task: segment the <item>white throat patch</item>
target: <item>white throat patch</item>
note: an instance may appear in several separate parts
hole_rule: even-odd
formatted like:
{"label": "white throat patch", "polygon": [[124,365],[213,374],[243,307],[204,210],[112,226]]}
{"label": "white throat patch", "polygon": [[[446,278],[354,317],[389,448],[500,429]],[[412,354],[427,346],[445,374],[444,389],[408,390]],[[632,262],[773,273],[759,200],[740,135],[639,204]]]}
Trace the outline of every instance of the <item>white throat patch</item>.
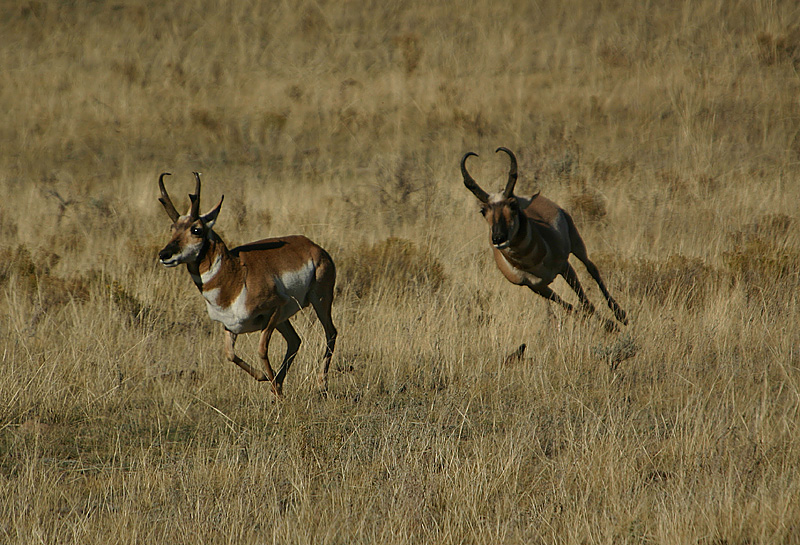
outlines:
{"label": "white throat patch", "polygon": [[219,272],[221,268],[222,257],[218,254],[217,256],[209,269],[200,275],[200,278],[203,284],[210,282]]}

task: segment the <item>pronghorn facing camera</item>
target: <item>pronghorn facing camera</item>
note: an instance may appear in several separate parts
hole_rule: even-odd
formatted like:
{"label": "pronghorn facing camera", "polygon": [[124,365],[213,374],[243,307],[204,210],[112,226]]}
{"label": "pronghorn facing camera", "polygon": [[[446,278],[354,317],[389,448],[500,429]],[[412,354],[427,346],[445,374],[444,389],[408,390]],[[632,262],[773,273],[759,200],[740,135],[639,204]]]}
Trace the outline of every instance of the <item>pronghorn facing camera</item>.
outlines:
{"label": "pronghorn facing camera", "polygon": [[[225,356],[259,381],[269,380],[276,395],[281,397],[283,382],[302,342],[288,319],[303,308],[312,305],[324,329],[327,342],[318,381],[321,391],[327,390],[327,374],[338,333],[330,317],[336,273],[333,261],[327,252],[304,236],[297,235],[260,240],[229,250],[213,229],[222,205],[222,200],[205,216],[199,213],[201,183],[199,173],[195,172],[196,186],[195,193],[190,195],[191,206],[187,214],[181,216],[176,210],[163,184],[164,173],[159,176],[160,200],[172,222],[170,242],[159,252],[159,261],[168,268],[184,263],[205,301],[210,318],[221,323],[225,330]],[[267,374],[252,367],[235,354],[235,342],[238,334],[261,331],[258,352]],[[268,358],[269,341],[275,328],[285,338],[288,347],[281,366],[275,375]]]}
{"label": "pronghorn facing camera", "polygon": [[[589,260],[585,245],[569,214],[553,202],[537,193],[529,199],[515,196],[513,192],[517,177],[517,161],[515,156],[508,148],[500,147],[495,152],[505,152],[510,158],[511,164],[505,189],[501,193],[490,194],[480,188],[467,171],[466,162],[469,157],[478,155],[470,151],[464,155],[460,164],[464,185],[481,201],[480,210],[490,226],[491,243],[496,264],[505,277],[512,283],[526,287],[545,298],[561,305],[569,312],[573,311],[573,306],[560,298],[549,286],[558,275],[562,276],[578,296],[583,310],[590,315],[596,310],[586,296],[575,272],[568,260],[570,254],[575,255],[586,267],[592,278],[596,281],[616,319],[623,324],[627,324],[626,315],[609,293],[594,263]],[[607,329],[613,330],[617,327],[612,321],[603,319]]]}

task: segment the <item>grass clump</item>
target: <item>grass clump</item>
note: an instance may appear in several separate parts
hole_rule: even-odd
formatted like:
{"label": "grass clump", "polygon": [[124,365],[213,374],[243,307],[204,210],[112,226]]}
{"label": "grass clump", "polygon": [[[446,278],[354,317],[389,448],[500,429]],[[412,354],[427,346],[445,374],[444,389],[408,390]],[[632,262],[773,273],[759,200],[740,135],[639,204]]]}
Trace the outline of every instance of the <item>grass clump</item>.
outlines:
{"label": "grass clump", "polygon": [[[654,260],[643,258],[635,258],[627,260],[609,260],[602,255],[598,256],[598,264],[601,270],[615,271],[625,285],[620,287],[631,297],[647,299],[660,306],[672,304],[691,310],[701,306],[726,277],[723,273],[707,263],[701,258],[676,254],[662,260]],[[609,261],[608,265],[599,263]]]}
{"label": "grass clump", "polygon": [[358,299],[365,298],[375,291],[383,296],[393,294],[400,296],[410,293],[435,292],[445,283],[447,278],[443,266],[438,259],[428,251],[421,249],[412,241],[396,237],[391,237],[371,245],[363,244],[358,251],[340,258],[340,286],[344,285]]}

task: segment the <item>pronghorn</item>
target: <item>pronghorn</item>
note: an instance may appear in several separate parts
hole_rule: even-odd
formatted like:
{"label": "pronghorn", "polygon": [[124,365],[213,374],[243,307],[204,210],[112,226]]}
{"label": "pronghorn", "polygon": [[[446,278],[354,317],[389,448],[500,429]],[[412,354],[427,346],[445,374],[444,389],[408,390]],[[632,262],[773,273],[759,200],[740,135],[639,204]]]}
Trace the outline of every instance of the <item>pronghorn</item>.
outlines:
{"label": "pronghorn", "polygon": [[[199,173],[195,172],[196,186],[195,193],[190,195],[191,206],[187,214],[182,216],[177,212],[164,186],[163,178],[171,173],[162,173],[159,178],[160,200],[172,222],[170,242],[158,253],[159,261],[168,268],[185,263],[192,279],[205,300],[209,317],[221,323],[225,330],[225,356],[259,381],[269,380],[276,395],[281,397],[284,378],[298,351],[301,341],[288,319],[311,303],[323,327],[327,342],[318,382],[323,393],[327,388],[327,374],[338,333],[330,317],[336,273],[334,263],[327,252],[306,237],[298,235],[266,239],[246,244],[230,250],[213,230],[223,199],[205,216],[199,213],[201,183]],[[261,330],[258,352],[265,366],[266,374],[252,367],[235,354],[236,335]],[[270,365],[268,351],[271,335],[276,328],[286,340],[287,349],[277,376]]]}
{"label": "pronghorn", "polygon": [[[480,187],[467,171],[466,160],[477,153],[469,152],[464,155],[460,164],[464,184],[481,202],[480,210],[491,227],[491,243],[496,264],[505,277],[514,284],[526,286],[536,293],[563,306],[570,313],[574,308],[558,296],[549,286],[558,275],[562,276],[578,296],[584,311],[590,314],[595,313],[595,308],[586,296],[575,272],[568,260],[570,254],[575,255],[585,266],[600,288],[610,308],[619,322],[627,324],[626,315],[609,293],[595,265],[588,257],[586,247],[569,214],[563,209],[537,192],[529,199],[515,196],[513,192],[517,177],[517,161],[515,156],[508,148],[500,147],[495,152],[503,151],[510,156],[511,164],[505,189],[501,193],[489,194]],[[607,330],[617,329],[613,322],[604,320]]]}

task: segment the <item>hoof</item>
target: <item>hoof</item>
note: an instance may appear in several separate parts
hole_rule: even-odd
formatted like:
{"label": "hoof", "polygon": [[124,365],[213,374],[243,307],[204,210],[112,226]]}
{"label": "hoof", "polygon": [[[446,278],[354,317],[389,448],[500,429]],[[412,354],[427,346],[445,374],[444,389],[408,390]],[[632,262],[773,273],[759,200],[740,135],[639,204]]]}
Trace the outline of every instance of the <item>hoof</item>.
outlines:
{"label": "hoof", "polygon": [[512,353],[507,356],[504,361],[504,365],[512,365],[521,361],[522,361],[524,353],[526,349],[526,344],[523,343]]}
{"label": "hoof", "polygon": [[328,382],[327,375],[318,377],[317,383],[318,391],[322,396],[327,396],[328,388]]}

